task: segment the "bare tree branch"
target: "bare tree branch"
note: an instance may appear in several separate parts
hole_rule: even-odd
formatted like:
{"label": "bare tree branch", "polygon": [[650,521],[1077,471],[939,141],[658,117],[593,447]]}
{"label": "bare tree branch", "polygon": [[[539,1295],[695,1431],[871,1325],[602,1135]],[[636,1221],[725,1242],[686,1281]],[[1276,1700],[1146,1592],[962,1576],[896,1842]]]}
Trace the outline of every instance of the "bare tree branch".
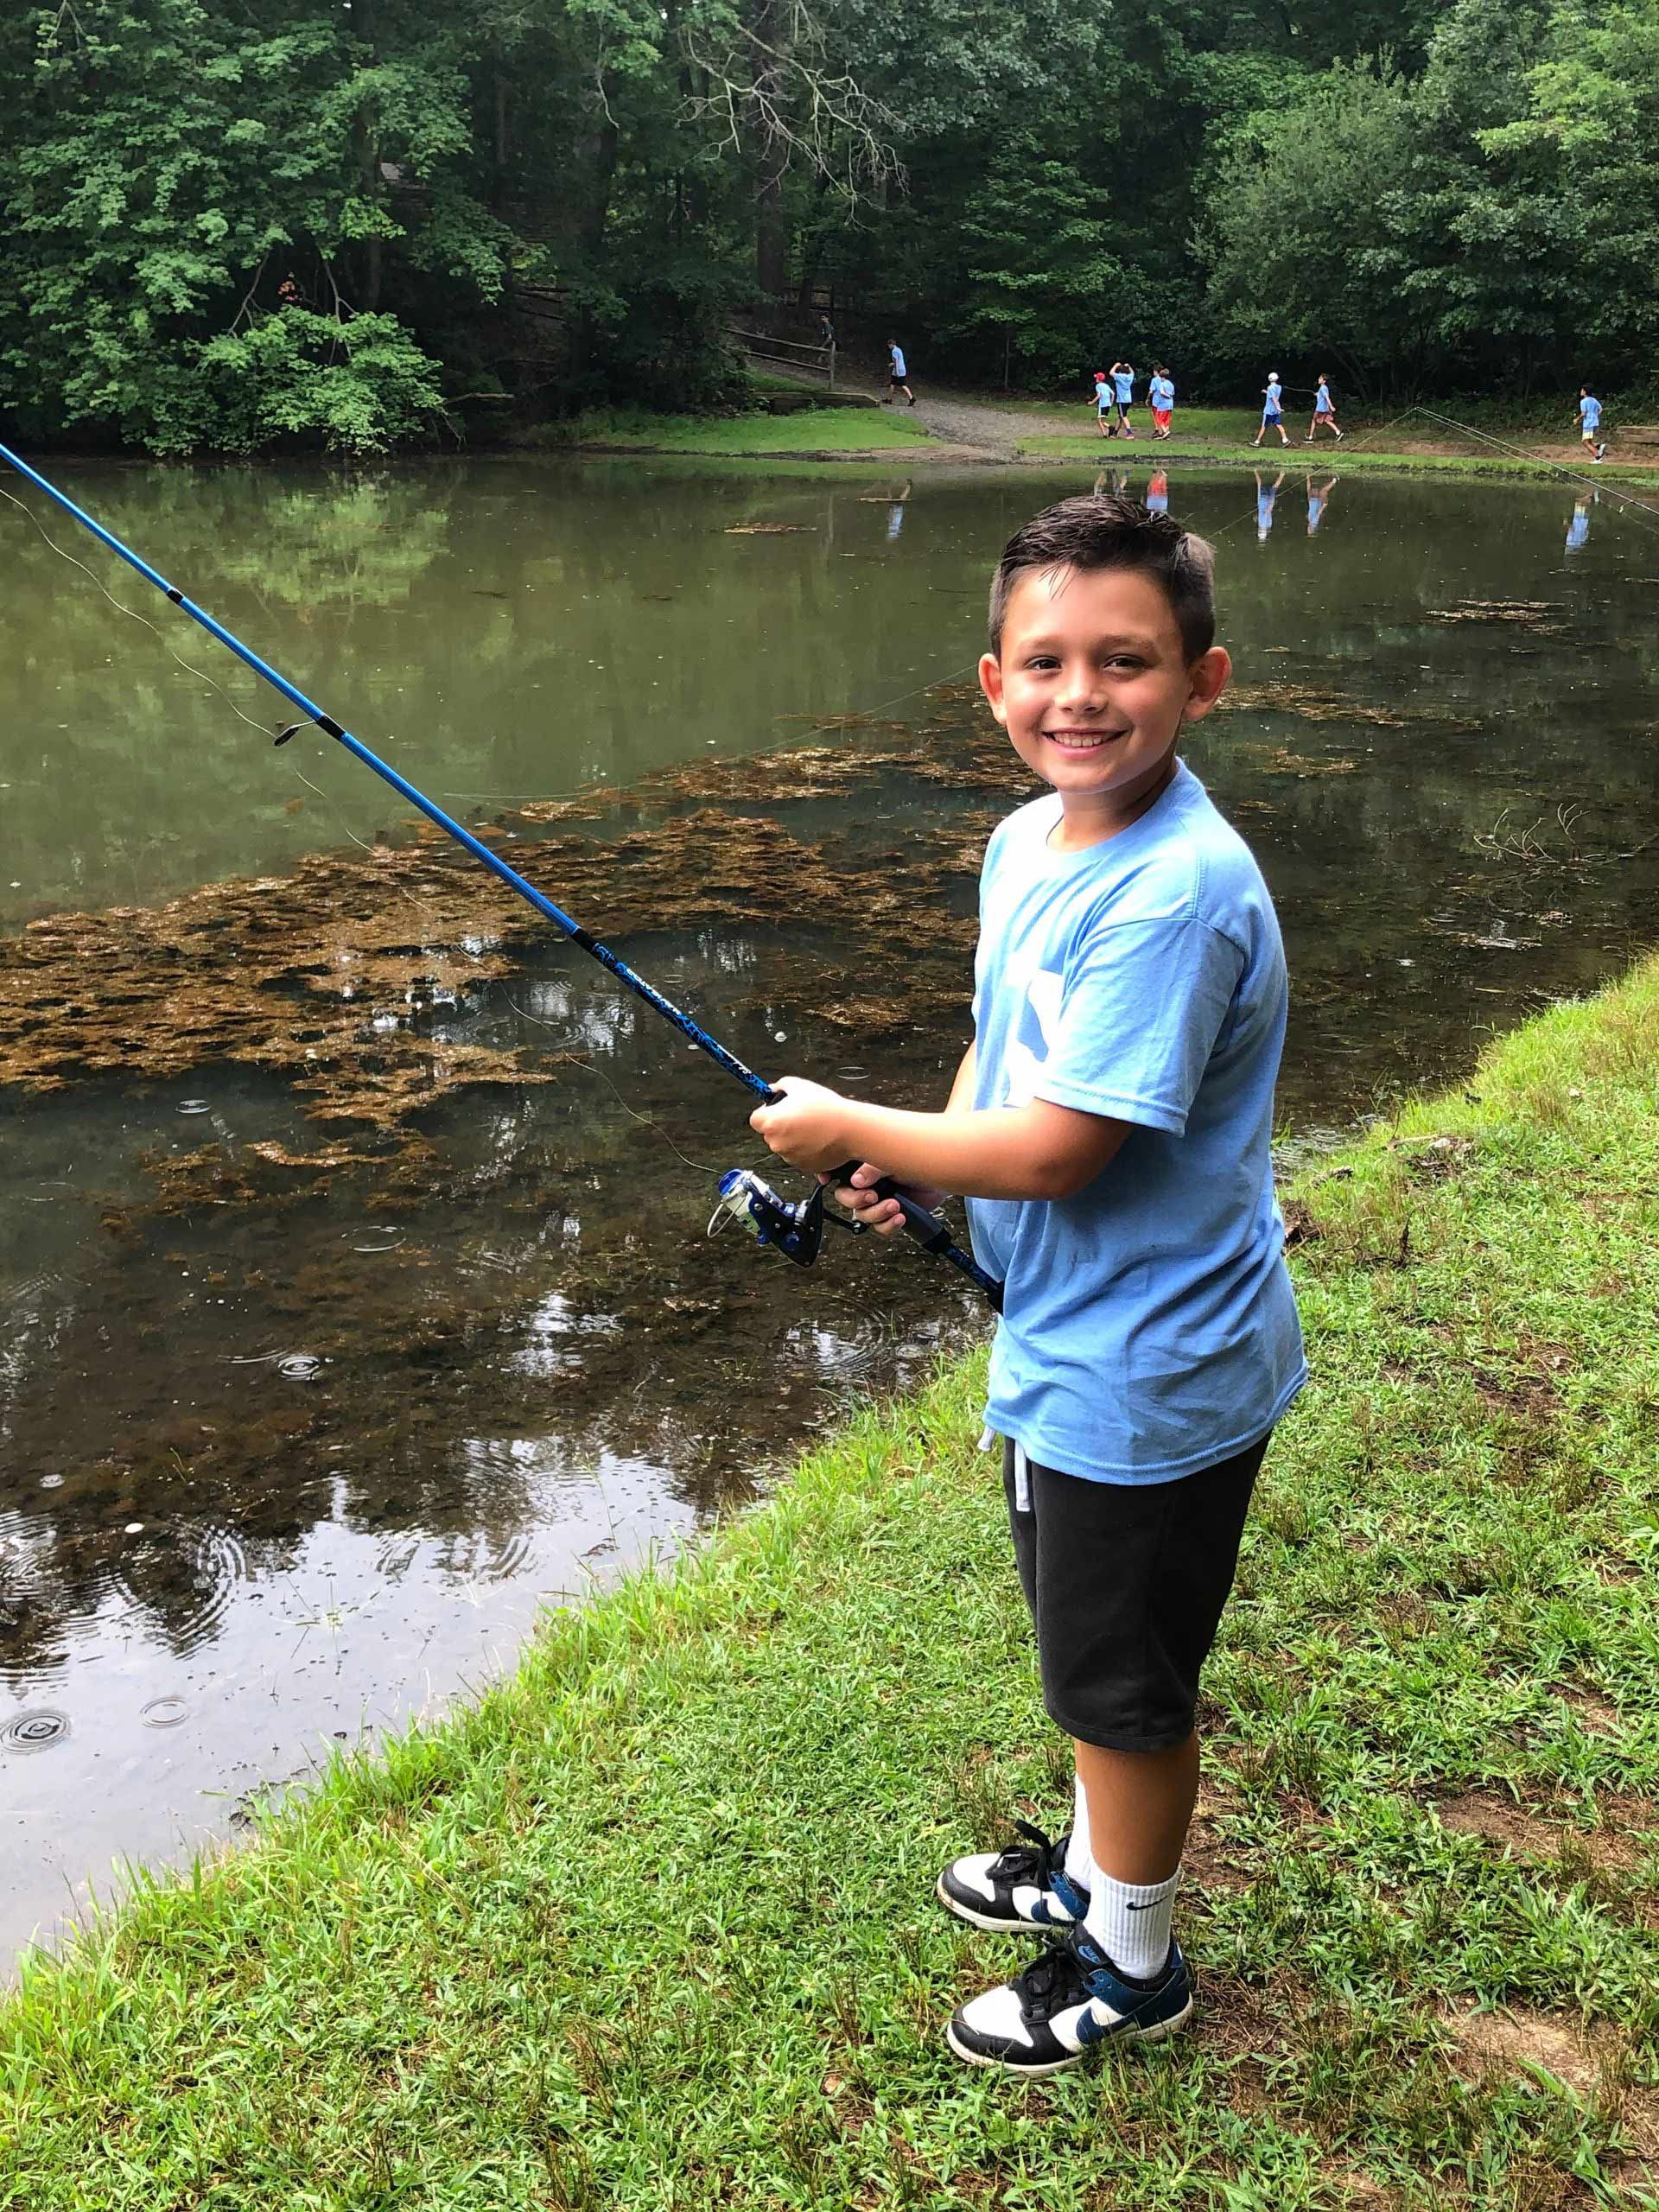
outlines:
{"label": "bare tree branch", "polygon": [[682,23],[680,35],[684,58],[703,75],[704,89],[686,98],[689,115],[721,124],[724,141],[739,151],[760,143],[785,168],[801,161],[854,203],[892,186],[903,189],[906,172],[896,149],[901,125],[894,112],[863,90],[851,73],[830,67],[824,35],[804,0],[789,0],[779,9],[780,35],[770,39],[732,17],[715,29],[693,19]]}

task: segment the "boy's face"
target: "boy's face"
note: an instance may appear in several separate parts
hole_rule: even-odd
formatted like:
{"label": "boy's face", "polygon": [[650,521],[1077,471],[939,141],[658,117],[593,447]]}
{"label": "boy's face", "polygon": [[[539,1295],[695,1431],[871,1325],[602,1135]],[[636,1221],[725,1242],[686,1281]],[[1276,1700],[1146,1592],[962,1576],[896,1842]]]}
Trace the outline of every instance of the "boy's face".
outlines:
{"label": "boy's face", "polygon": [[1217,646],[1189,664],[1169,601],[1157,582],[1140,571],[1064,569],[1022,575],[1007,597],[1000,656],[986,655],[980,664],[980,681],[991,708],[1024,763],[1061,795],[1068,813],[1093,817],[1107,828],[1166,779],[1182,724],[1202,717],[1213,705],[1231,671],[1228,655]]}

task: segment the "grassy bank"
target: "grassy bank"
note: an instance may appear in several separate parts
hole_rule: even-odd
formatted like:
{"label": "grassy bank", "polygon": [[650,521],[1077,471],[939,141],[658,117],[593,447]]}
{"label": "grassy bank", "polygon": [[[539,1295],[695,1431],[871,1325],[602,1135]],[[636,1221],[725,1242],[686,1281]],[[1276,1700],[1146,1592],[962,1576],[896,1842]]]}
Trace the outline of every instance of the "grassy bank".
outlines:
{"label": "grassy bank", "polygon": [[1059,1815],[1065,1777],[1045,1725],[991,1476],[972,1450],[977,1382],[971,1367],[810,1456],[774,1503],[663,1580],[643,1579],[547,1628],[514,1682],[442,1728],[349,1764],[219,1868],[140,1897],[61,1967],[39,1965],[0,2016],[0,2203],[43,2212],[664,2208],[1008,2207],[1011,2212],[1140,2212],[1639,2202],[1659,2163],[1658,1363],[1652,1321],[1659,1272],[1659,960],[1594,1001],[1560,1007],[1495,1048],[1461,1091],[1420,1104],[1303,1175],[1290,1211],[1316,1381],[1276,1442],[1205,1699],[1210,1767],[1181,1923],[1200,1973],[1200,2019],[1185,2039],[1045,2085],[1014,2085],[957,2067],[939,2033],[950,2005],[1020,1955],[946,1919],[929,1894],[937,1865],[1019,1809]]}
{"label": "grassy bank", "polygon": [[1141,467],[1164,461],[1198,461],[1262,466],[1313,465],[1344,473],[1363,470],[1516,478],[1558,476],[1564,467],[1598,479],[1659,482],[1659,445],[1643,441],[1623,447],[1614,427],[1605,462],[1594,466],[1564,419],[1541,428],[1535,423],[1474,423],[1465,435],[1420,415],[1344,413],[1344,436],[1339,443],[1322,431],[1313,446],[1306,442],[1308,412],[1287,415],[1288,448],[1272,435],[1253,448],[1260,416],[1237,409],[1176,408],[1170,439],[1154,443],[1145,405],[1137,408],[1136,436],[1131,444],[1100,436],[1091,405],[1057,409],[1052,403],[1017,400],[1001,404],[1001,411],[1022,426],[1018,445],[1020,457],[1035,460],[1071,460],[1133,454]]}
{"label": "grassy bank", "polygon": [[926,448],[931,435],[909,413],[865,407],[816,406],[793,415],[761,413],[714,416],[672,416],[621,410],[597,410],[547,429],[527,442],[538,449],[576,452],[812,456],[905,448]]}

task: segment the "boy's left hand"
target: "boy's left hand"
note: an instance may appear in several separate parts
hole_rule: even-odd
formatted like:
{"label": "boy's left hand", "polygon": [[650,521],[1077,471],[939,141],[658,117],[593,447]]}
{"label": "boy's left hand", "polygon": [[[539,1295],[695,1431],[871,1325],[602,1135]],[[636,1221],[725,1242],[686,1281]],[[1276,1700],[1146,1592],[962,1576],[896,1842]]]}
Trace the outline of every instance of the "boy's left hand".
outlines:
{"label": "boy's left hand", "polygon": [[779,1103],[758,1108],[751,1116],[750,1126],[766,1141],[771,1150],[795,1167],[810,1173],[826,1172],[846,1164],[850,1148],[842,1127],[842,1118],[850,1103],[830,1090],[802,1078],[783,1077],[772,1087],[785,1095]]}

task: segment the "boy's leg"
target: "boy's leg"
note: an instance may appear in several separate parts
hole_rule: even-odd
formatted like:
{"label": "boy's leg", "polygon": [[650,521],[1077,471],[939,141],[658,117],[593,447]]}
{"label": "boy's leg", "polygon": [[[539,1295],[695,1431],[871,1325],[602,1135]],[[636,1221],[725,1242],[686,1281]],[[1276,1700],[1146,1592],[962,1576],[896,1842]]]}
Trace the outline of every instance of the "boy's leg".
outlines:
{"label": "boy's leg", "polygon": [[1013,1516],[1022,1575],[1036,1624],[1045,1699],[1049,1715],[1073,1738],[1089,1826],[1091,1877],[1083,1929],[1071,1930],[1024,1974],[961,2006],[950,2026],[951,2048],[968,2062],[1039,2076],[1076,2064],[1090,2044],[1109,2038],[1162,2037],[1182,2024],[1191,2012],[1190,1976],[1170,1929],[1181,1853],[1196,1794],[1198,1750],[1193,1725],[1198,1677],[1233,1580],[1243,1521],[1267,1439],[1225,1461],[1171,1482],[1138,1486],[1092,1483],[1038,1466],[1028,1468],[1029,1529]]}

